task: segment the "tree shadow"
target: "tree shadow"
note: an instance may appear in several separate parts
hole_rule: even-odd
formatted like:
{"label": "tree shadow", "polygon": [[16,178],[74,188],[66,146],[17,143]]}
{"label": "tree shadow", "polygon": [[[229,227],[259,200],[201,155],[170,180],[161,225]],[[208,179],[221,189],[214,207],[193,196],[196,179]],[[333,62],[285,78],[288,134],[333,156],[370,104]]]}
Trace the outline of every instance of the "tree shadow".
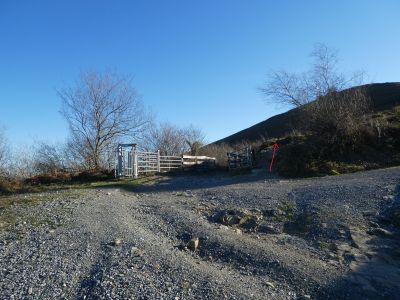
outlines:
{"label": "tree shadow", "polygon": [[110,267],[111,263],[111,245],[107,244],[101,245],[104,249],[101,255],[97,260],[92,266],[87,276],[84,277],[80,282],[76,296],[77,299],[89,299],[87,300],[96,299],[102,299],[101,296],[105,294],[104,287],[100,284],[104,277],[106,270]]}
{"label": "tree shadow", "polygon": [[98,185],[97,188],[120,188],[128,192],[145,193],[157,193],[178,191],[206,189],[216,187],[227,186],[237,184],[243,184],[257,182],[262,182],[265,180],[279,180],[278,176],[274,174],[270,174],[265,170],[256,170],[256,171],[243,174],[233,174],[226,172],[202,173],[170,174],[165,176],[147,177],[149,178],[144,177],[141,179],[139,184],[120,184],[117,182],[112,185]]}

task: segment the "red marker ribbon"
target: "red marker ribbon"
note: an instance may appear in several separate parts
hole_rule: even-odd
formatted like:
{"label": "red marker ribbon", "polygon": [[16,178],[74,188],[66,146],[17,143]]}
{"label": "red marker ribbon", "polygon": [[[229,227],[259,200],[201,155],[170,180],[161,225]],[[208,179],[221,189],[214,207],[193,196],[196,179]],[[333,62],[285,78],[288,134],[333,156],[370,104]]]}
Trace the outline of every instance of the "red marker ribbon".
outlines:
{"label": "red marker ribbon", "polygon": [[269,171],[272,172],[272,168],[274,160],[276,150],[278,149],[276,148],[279,148],[277,143],[274,143],[272,147],[273,147],[273,152],[272,157],[269,168]]}

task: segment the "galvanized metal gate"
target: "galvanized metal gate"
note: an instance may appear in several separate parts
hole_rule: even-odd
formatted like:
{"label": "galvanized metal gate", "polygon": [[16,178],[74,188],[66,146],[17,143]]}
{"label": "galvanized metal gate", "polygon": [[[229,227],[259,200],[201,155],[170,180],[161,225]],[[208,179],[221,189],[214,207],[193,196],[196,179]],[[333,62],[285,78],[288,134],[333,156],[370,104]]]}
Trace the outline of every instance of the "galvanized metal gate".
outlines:
{"label": "galvanized metal gate", "polygon": [[136,144],[119,144],[117,150],[116,156],[115,177],[117,178],[124,177],[137,178],[141,174],[157,173],[170,171],[174,169],[182,168],[183,164],[182,156],[162,156],[159,151],[153,152],[137,151]]}
{"label": "galvanized metal gate", "polygon": [[215,158],[203,156],[190,156],[186,155],[178,156],[172,156],[160,155],[160,151],[154,152],[137,151],[136,144],[119,144],[116,153],[115,177],[119,178],[123,177],[136,178],[141,174],[157,173],[166,172],[176,169],[191,168],[196,167],[200,169],[210,168],[215,166]]}

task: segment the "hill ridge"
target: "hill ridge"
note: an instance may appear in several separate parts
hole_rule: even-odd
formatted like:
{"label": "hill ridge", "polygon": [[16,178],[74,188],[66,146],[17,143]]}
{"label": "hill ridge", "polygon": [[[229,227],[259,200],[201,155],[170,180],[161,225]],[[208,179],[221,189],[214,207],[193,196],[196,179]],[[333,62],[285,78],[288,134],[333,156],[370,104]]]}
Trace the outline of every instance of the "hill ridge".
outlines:
{"label": "hill ridge", "polygon": [[[294,130],[299,129],[301,119],[299,111],[299,108],[294,108],[282,113],[278,114],[253,125],[214,142],[211,144],[220,144],[224,143],[232,145],[246,140],[247,141],[252,142],[264,137],[267,138],[276,138],[281,137]],[[377,112],[393,108],[395,106],[400,104],[400,82],[386,82],[384,83],[374,83],[362,85],[350,88],[351,89],[362,88],[366,88],[367,93],[371,99],[373,112]]]}

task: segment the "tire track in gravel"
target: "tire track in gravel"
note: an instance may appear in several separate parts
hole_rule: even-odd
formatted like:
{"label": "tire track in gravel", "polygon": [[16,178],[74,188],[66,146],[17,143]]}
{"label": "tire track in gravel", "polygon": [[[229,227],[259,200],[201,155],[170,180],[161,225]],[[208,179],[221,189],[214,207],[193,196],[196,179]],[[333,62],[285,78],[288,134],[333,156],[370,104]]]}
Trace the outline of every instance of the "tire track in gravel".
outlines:
{"label": "tire track in gravel", "polygon": [[[108,189],[90,190],[78,199],[66,199],[60,194],[57,198],[31,206],[14,206],[10,208],[18,216],[17,223],[11,231],[2,233],[5,238],[0,245],[0,299],[122,299],[259,299],[333,298],[342,295],[342,282],[349,283],[349,265],[332,262],[328,252],[318,248],[318,235],[314,241],[297,235],[277,234],[258,235],[252,232],[237,235],[231,227],[222,227],[197,210],[203,203],[215,201],[217,211],[236,207],[247,209],[273,209],[286,201],[291,201],[299,208],[310,210],[310,205],[317,206],[316,215],[324,219],[340,214],[342,225],[366,232],[369,220],[376,221],[379,213],[388,209],[395,199],[394,188],[399,185],[400,167],[334,177],[300,180],[274,180],[235,178],[224,177],[221,186],[216,186],[214,177],[202,177],[199,184],[196,177],[180,178],[167,178],[168,185],[157,184],[137,187],[132,191]],[[375,237],[376,250],[380,252],[368,260],[368,270],[377,268],[376,258],[385,257],[389,250],[379,250],[381,246],[392,246],[395,254],[396,230],[383,224],[378,225],[389,230],[391,237]],[[198,251],[185,250],[183,246],[193,235],[201,238]],[[55,229],[45,222],[41,226],[24,222],[32,218],[61,222]],[[361,285],[359,290],[348,289],[342,298],[350,299],[358,293],[363,296]],[[337,246],[352,246],[341,236]],[[394,289],[387,289],[385,294],[396,297]],[[188,187],[193,188],[186,198],[184,190]],[[374,284],[372,275],[371,287],[381,292]],[[116,239],[121,239],[121,244],[115,244]],[[398,263],[398,257],[390,257]]]}
{"label": "tire track in gravel", "polygon": [[[101,288],[101,282],[110,267],[114,262],[115,258],[110,258],[107,244],[117,237],[121,238],[124,244],[135,245],[139,246],[147,255],[149,262],[148,268],[152,269],[155,264],[160,263],[171,273],[166,276],[168,281],[177,282],[182,281],[185,276],[190,282],[194,283],[193,293],[185,297],[190,298],[202,298],[204,293],[212,298],[218,298],[218,295],[236,299],[245,299],[252,295],[259,300],[269,294],[281,298],[275,293],[270,293],[266,288],[265,283],[250,276],[240,274],[236,269],[228,268],[220,269],[221,265],[203,261],[199,258],[194,258],[188,253],[180,251],[176,246],[176,242],[172,241],[170,237],[162,235],[159,231],[154,232],[151,228],[155,228],[154,224],[158,222],[153,210],[147,215],[142,211],[136,220],[134,212],[137,206],[145,204],[153,204],[158,199],[150,198],[140,202],[136,199],[124,196],[119,192],[113,192],[113,196],[109,199],[102,197],[88,203],[79,212],[76,220],[81,220],[78,226],[95,233],[94,240],[98,243],[97,256],[89,273],[82,280],[77,292],[78,298],[96,299],[98,297],[106,297],[111,293]],[[147,286],[156,279],[148,278]],[[178,215],[180,211],[172,213]],[[147,218],[151,221],[143,222]],[[196,287],[199,294],[196,296]],[[153,290],[155,295],[158,291]],[[208,285],[208,289],[203,288]]]}
{"label": "tire track in gravel", "polygon": [[[340,275],[333,266],[328,265],[317,256],[310,253],[309,249],[305,250],[289,245],[277,244],[276,240],[266,237],[262,239],[258,239],[253,235],[244,234],[239,237],[232,229],[222,229],[216,224],[211,223],[192,211],[191,205],[179,205],[183,197],[178,198],[167,194],[158,195],[159,206],[154,208],[151,218],[155,217],[169,226],[169,230],[174,231],[180,243],[187,242],[187,237],[197,236],[201,238],[200,255],[204,258],[210,255],[218,259],[224,265],[235,269],[239,272],[245,266],[251,273],[255,273],[259,277],[265,277],[291,290],[297,286],[302,288],[296,292],[310,293],[315,286],[322,286],[334,276]],[[190,202],[197,203],[198,199],[194,199]],[[186,198],[183,202],[187,202]]]}

